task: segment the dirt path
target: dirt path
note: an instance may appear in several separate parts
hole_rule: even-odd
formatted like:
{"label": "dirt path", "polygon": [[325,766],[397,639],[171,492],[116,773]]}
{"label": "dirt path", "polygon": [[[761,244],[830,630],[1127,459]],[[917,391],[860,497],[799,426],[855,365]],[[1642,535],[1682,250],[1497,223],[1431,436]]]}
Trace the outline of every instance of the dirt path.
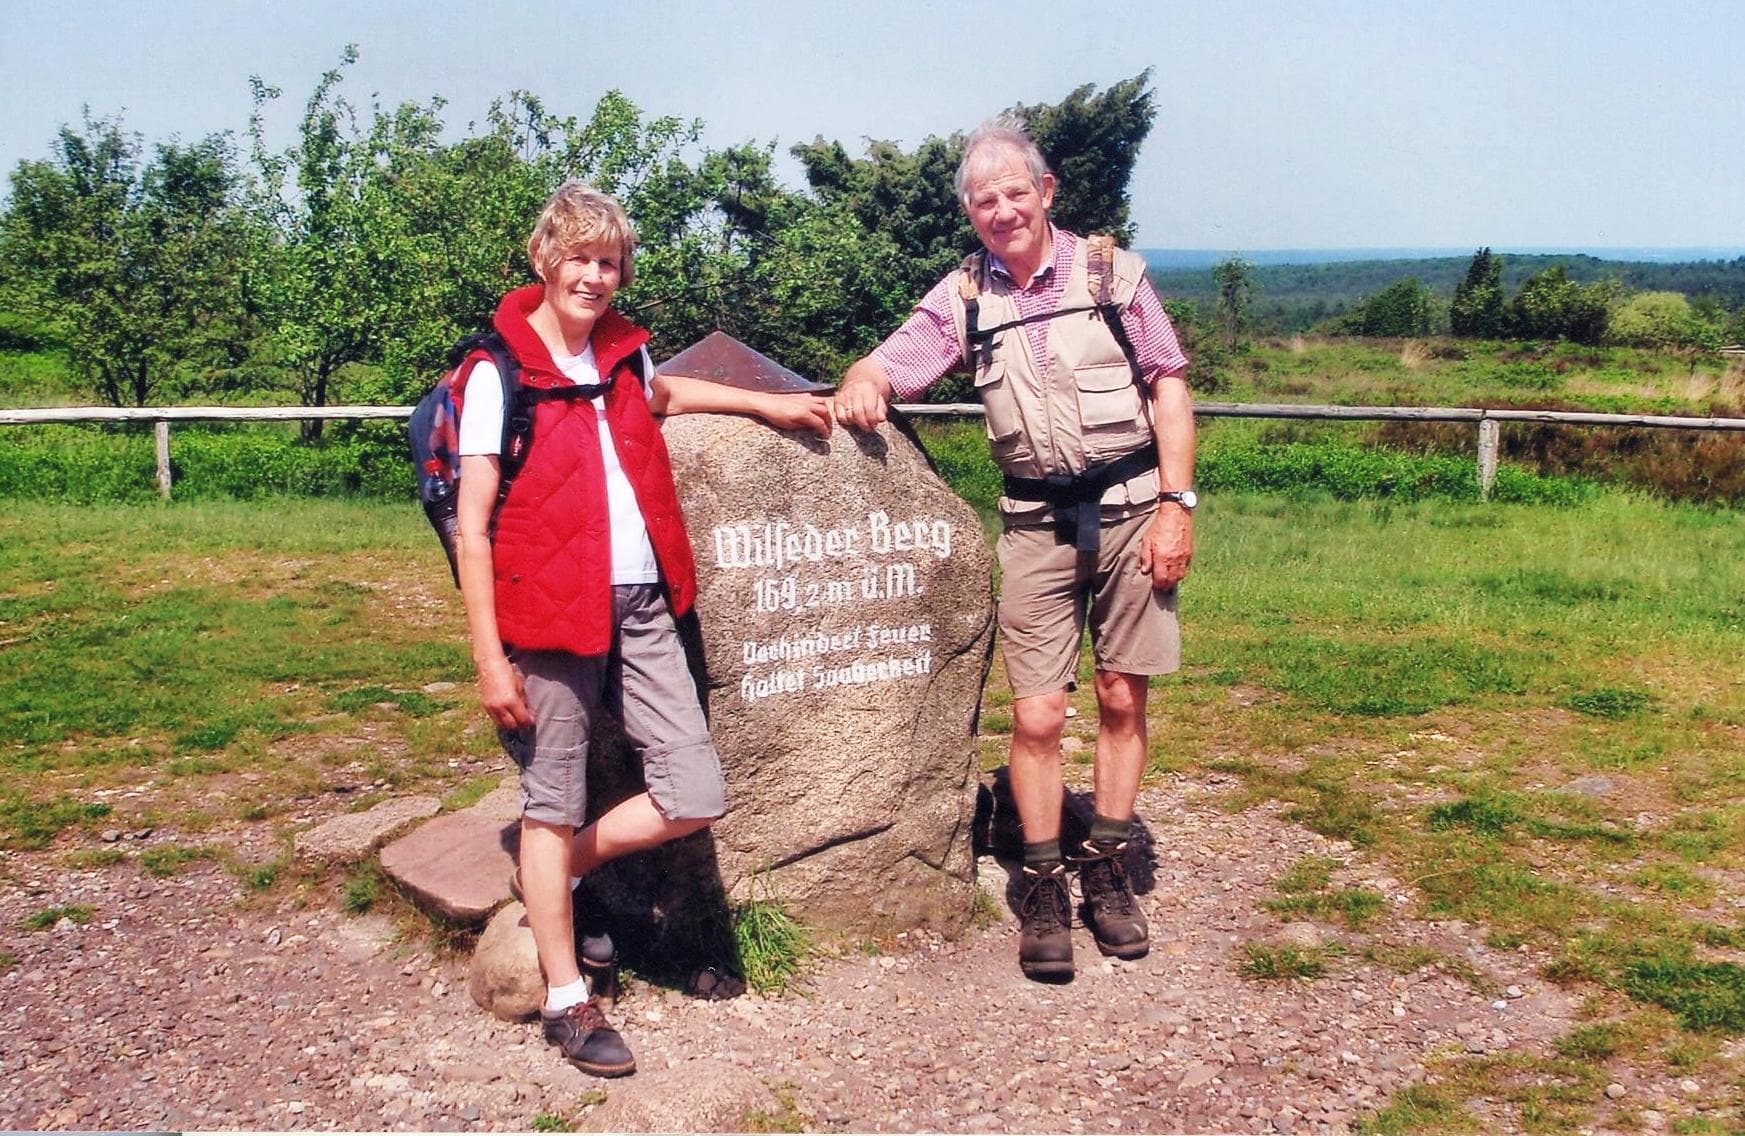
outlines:
{"label": "dirt path", "polygon": [[[1079,930],[1079,978],[1067,987],[1036,986],[1018,975],[1011,918],[955,942],[905,941],[881,956],[850,955],[814,964],[804,995],[707,1003],[634,980],[615,1018],[640,1059],[636,1077],[600,1083],[558,1062],[529,1026],[497,1022],[477,1010],[465,992],[465,961],[398,938],[386,918],[347,916],[328,906],[246,904],[236,880],[211,864],[158,880],[129,864],[69,871],[50,853],[7,856],[0,893],[0,948],[17,959],[0,974],[0,1128],[526,1129],[542,1114],[584,1127],[729,1129],[794,1126],[855,1131],[1052,1132],[1346,1132],[1355,1118],[1422,1074],[1425,1060],[1440,1051],[1543,1051],[1572,1025],[1573,999],[1535,976],[1542,958],[1486,948],[1477,930],[1389,915],[1367,936],[1281,922],[1260,906],[1283,871],[1305,855],[1331,856],[1348,865],[1336,879],[1376,889],[1403,907],[1405,888],[1364,868],[1348,848],[1286,823],[1265,807],[1228,815],[1210,801],[1209,783],[1178,778],[1141,796],[1141,815],[1155,819],[1154,886],[1141,898],[1153,929],[1154,951],[1138,963],[1105,962]],[[1351,949],[1329,976],[1310,982],[1255,982],[1236,973],[1243,943],[1284,934],[1343,938]],[[1438,966],[1400,975],[1356,954],[1367,940],[1435,948],[1490,977],[1485,993]],[[88,905],[91,921],[26,933],[19,922],[53,905]],[[1670,1086],[1630,1086],[1636,1108]],[[984,859],[984,879],[1001,886],[1006,870]]]}

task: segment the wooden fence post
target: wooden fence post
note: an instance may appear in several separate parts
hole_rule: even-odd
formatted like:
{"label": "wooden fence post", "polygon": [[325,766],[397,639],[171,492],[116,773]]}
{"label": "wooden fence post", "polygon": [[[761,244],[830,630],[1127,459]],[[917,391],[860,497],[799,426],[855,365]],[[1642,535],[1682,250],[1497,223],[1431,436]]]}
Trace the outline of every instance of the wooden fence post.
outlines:
{"label": "wooden fence post", "polygon": [[160,496],[166,500],[170,498],[172,486],[169,447],[169,423],[167,419],[159,418],[155,423],[156,475]]}
{"label": "wooden fence post", "polygon": [[1487,500],[1491,497],[1498,465],[1499,451],[1499,422],[1487,416],[1479,419],[1478,476],[1482,499]]}

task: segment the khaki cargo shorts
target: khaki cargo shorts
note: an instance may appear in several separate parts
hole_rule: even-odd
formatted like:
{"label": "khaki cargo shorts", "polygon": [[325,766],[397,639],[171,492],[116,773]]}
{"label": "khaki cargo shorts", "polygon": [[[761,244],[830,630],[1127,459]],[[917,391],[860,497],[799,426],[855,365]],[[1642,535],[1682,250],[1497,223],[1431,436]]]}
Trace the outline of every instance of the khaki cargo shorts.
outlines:
{"label": "khaki cargo shorts", "polygon": [[587,769],[593,717],[602,711],[618,715],[627,738],[640,751],[647,790],[661,813],[670,820],[719,818],[726,812],[725,789],[718,755],[711,740],[685,654],[661,586],[652,584],[614,587],[617,648],[610,656],[579,656],[568,652],[511,650],[509,660],[521,675],[535,726],[518,731],[498,731],[504,747],[520,768],[524,818],[559,825],[582,827],[587,817]]}
{"label": "khaki cargo shorts", "polygon": [[1088,618],[1097,670],[1137,675],[1159,675],[1175,672],[1181,664],[1176,590],[1158,591],[1138,569],[1142,536],[1155,515],[1154,508],[1126,518],[1102,521],[1098,556],[1080,556],[1070,540],[1061,543],[1052,524],[1008,528],[997,541],[996,553],[1002,572],[998,617],[1004,661],[1016,699],[1060,691],[1077,678],[1080,646]]}

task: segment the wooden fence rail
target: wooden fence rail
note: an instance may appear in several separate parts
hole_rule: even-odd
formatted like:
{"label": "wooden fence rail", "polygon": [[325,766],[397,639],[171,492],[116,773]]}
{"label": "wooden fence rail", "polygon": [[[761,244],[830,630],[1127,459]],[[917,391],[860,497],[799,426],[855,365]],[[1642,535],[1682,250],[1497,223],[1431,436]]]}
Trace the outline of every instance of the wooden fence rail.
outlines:
{"label": "wooden fence rail", "polygon": [[[1478,433],[1478,475],[1483,497],[1490,497],[1498,461],[1500,424],[1508,421],[1588,426],[1635,427],[1705,431],[1745,431],[1745,418],[1729,418],[1595,413],[1565,411],[1435,407],[1390,407],[1202,402],[1195,405],[1196,417],[1265,418],[1274,419],[1452,422],[1476,422]],[[209,407],[114,408],[70,407],[0,410],[0,425],[59,423],[149,421],[155,424],[158,486],[164,498],[171,494],[169,427],[171,421],[290,421],[320,419],[406,419],[413,408],[402,406],[331,406],[319,408],[291,407],[241,408]],[[902,404],[897,408],[912,417],[981,417],[983,407],[974,403]]]}

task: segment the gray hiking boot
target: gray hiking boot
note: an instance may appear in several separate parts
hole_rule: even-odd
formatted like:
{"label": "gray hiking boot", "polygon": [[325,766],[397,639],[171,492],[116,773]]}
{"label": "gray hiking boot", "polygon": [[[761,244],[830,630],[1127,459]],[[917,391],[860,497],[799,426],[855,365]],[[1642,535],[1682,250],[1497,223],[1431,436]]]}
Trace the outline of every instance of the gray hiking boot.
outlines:
{"label": "gray hiking boot", "polygon": [[1125,867],[1127,841],[1086,840],[1074,862],[1078,868],[1083,899],[1083,920],[1102,954],[1130,960],[1145,956],[1149,949],[1148,924],[1134,897]]}
{"label": "gray hiking boot", "polygon": [[590,998],[554,1016],[541,1013],[541,1019],[545,1040],[559,1048],[570,1063],[584,1072],[603,1078],[625,1076],[635,1071],[634,1057],[618,1032],[608,1024],[597,998]]}
{"label": "gray hiking boot", "polygon": [[1019,967],[1026,976],[1039,981],[1060,982],[1070,981],[1074,975],[1073,951],[1070,932],[1071,904],[1064,864],[1041,870],[1026,864],[1023,869],[1025,891],[1019,903],[1020,930],[1019,951]]}

